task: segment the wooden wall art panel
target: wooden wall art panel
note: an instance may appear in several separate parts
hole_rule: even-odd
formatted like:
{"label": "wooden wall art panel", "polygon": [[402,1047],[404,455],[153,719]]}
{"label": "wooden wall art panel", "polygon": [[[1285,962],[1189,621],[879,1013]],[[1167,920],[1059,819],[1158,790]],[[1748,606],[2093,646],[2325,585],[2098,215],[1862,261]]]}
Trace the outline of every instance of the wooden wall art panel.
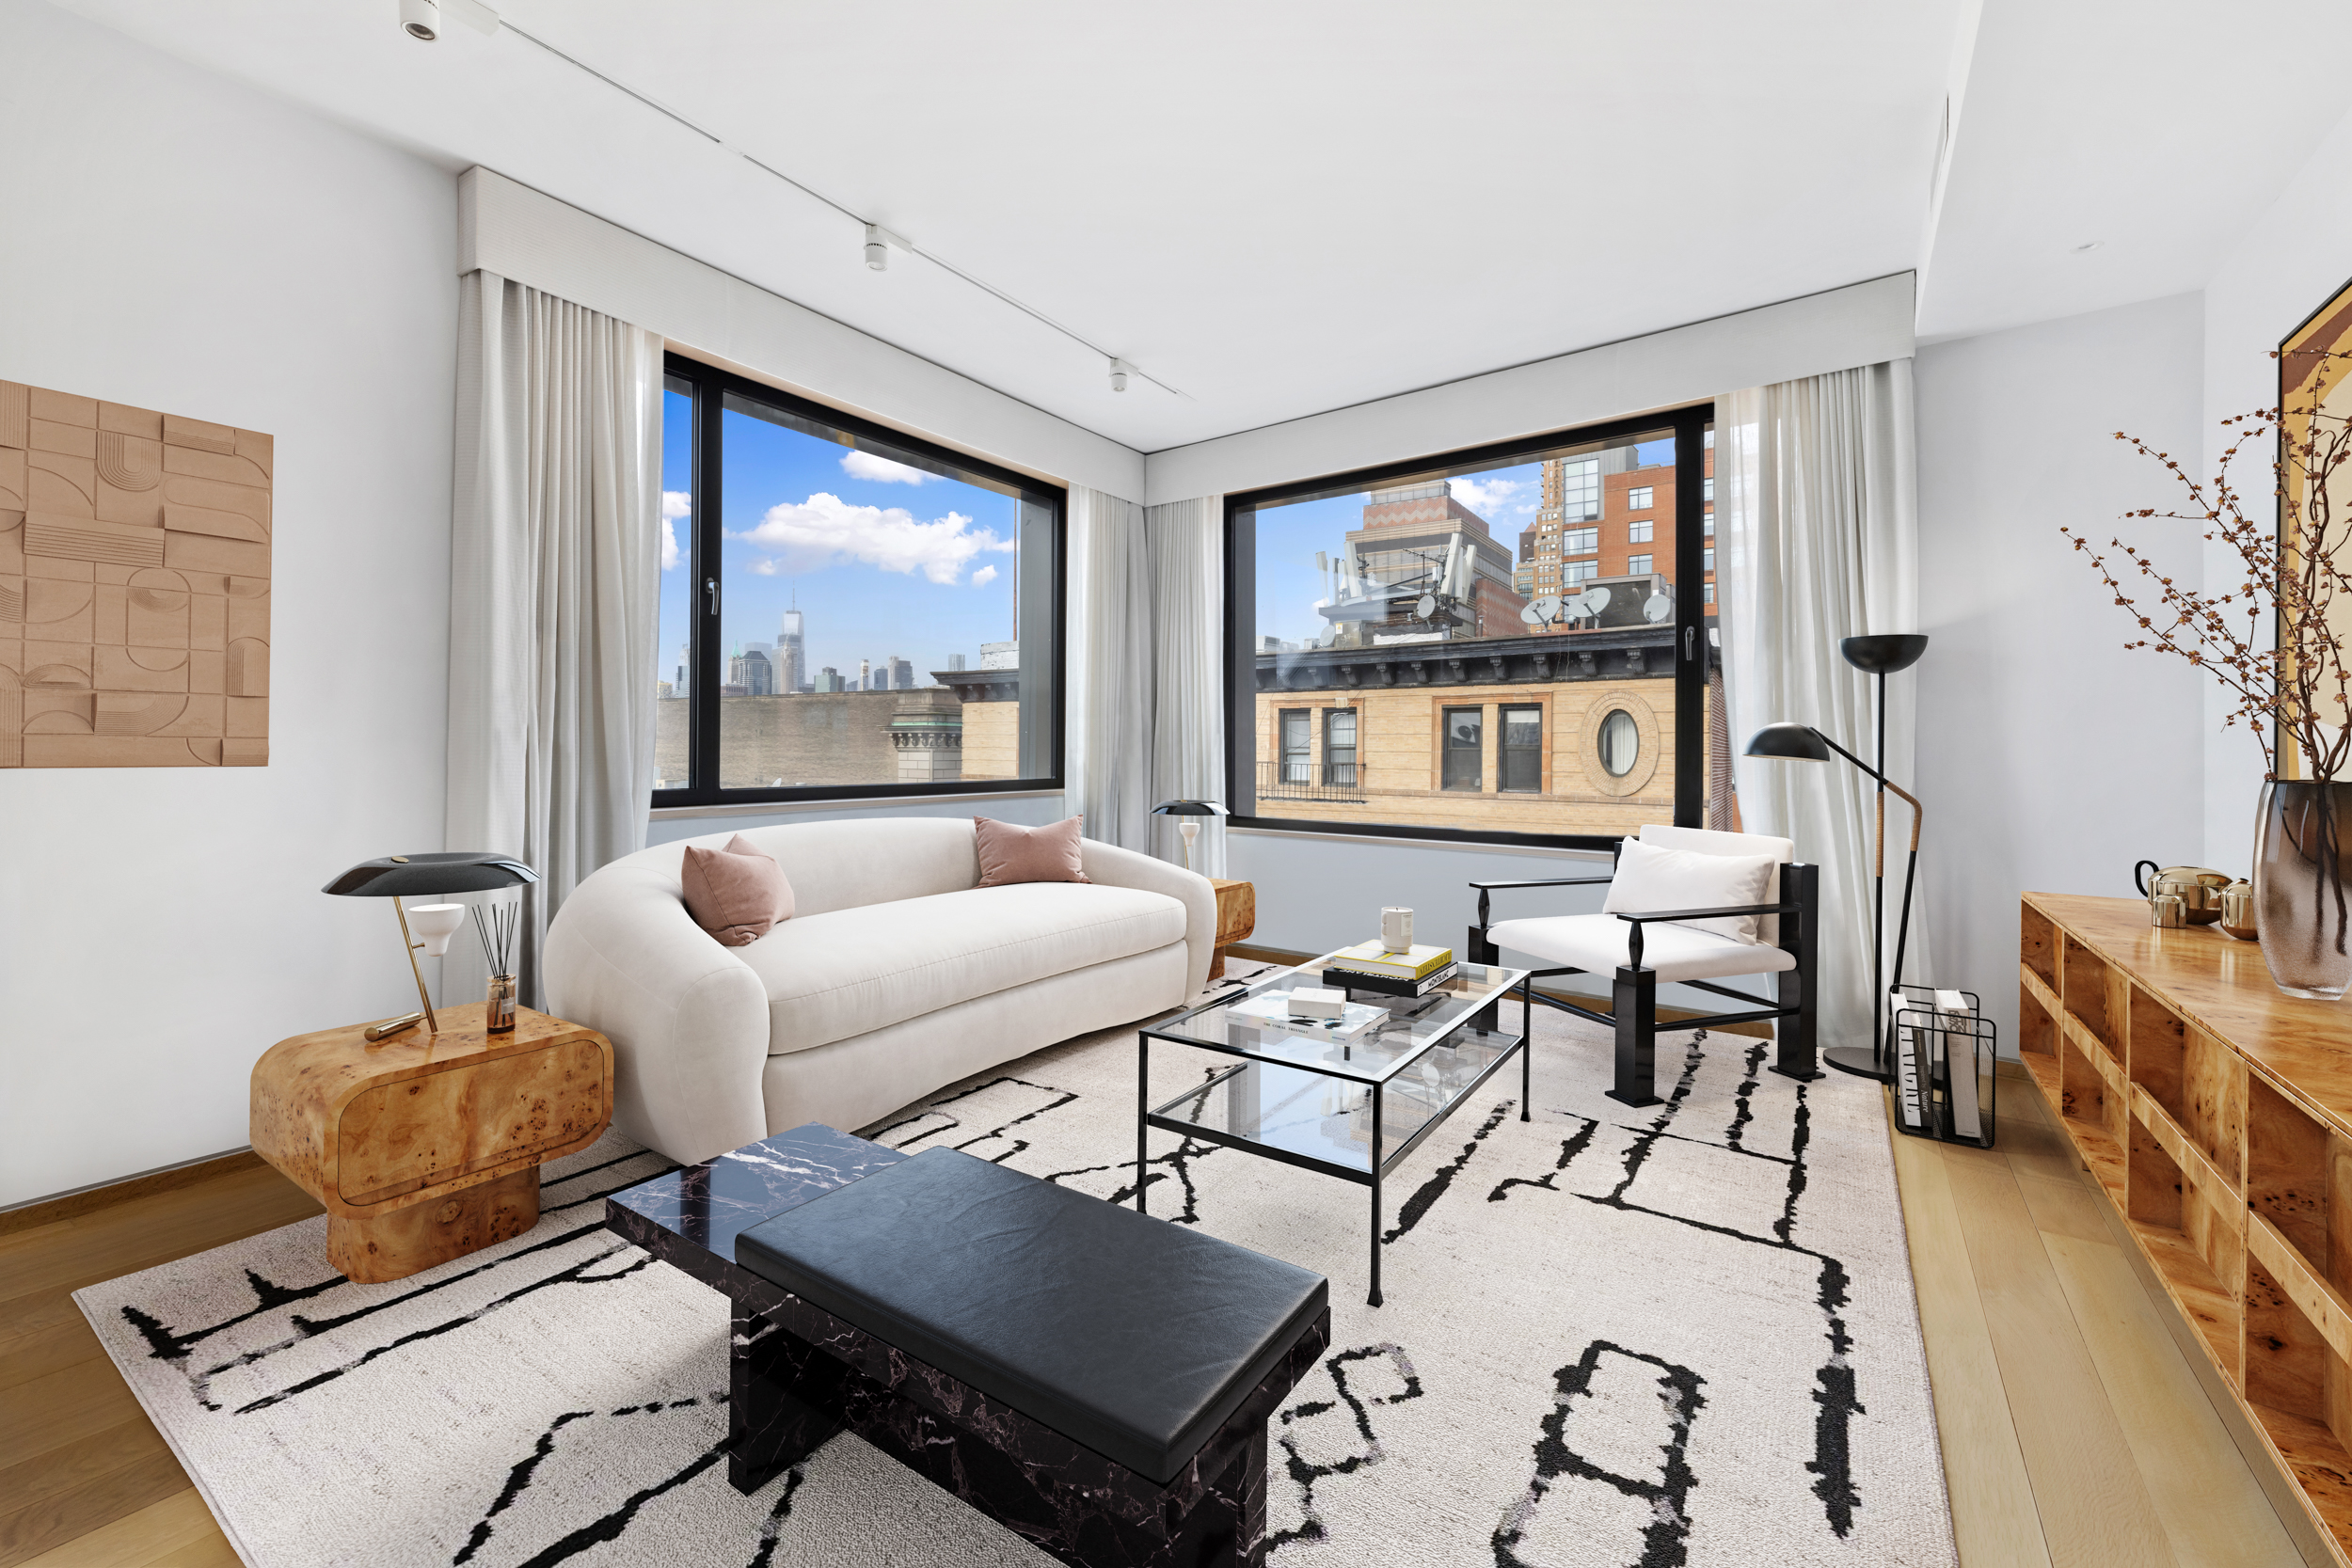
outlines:
{"label": "wooden wall art panel", "polygon": [[0,768],[267,765],[273,444],[270,436],[0,380]]}

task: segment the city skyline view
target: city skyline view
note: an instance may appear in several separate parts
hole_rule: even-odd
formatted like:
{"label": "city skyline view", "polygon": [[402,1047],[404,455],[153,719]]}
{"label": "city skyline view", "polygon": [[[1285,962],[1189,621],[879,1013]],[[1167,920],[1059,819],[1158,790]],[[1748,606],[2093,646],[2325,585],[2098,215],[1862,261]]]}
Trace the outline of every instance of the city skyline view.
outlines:
{"label": "city skyline view", "polygon": [[[1015,641],[1019,502],[1013,497],[882,457],[727,408],[721,527],[721,666],[739,646],[777,643],[787,611],[798,607],[804,626],[804,684],[828,665],[853,683],[861,658],[881,671],[895,657],[908,661],[920,687],[958,657],[977,668],[982,642]],[[693,582],[691,542],[692,399],[673,389],[664,395],[663,502],[658,680],[672,682],[691,634]]]}

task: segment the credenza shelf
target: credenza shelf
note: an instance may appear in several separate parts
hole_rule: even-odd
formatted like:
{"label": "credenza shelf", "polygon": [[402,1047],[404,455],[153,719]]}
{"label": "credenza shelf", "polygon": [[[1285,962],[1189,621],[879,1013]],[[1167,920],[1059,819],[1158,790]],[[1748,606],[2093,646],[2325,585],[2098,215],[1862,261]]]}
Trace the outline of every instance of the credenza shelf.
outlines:
{"label": "credenza shelf", "polygon": [[2352,1007],[2279,993],[2256,948],[2208,927],[2153,928],[2142,900],[2026,894],[2021,906],[2019,1050],[2025,1069],[2225,1383],[2239,1401],[2339,1562],[2352,1568]]}

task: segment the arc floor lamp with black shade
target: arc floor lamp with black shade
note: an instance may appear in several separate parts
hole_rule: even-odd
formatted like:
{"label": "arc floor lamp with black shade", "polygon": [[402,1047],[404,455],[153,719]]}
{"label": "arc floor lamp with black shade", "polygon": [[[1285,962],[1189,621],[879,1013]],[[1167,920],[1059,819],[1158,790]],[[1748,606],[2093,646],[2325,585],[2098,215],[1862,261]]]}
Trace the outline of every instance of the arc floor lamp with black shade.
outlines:
{"label": "arc floor lamp with black shade", "polygon": [[[420,1012],[376,1024],[365,1032],[365,1037],[374,1041],[424,1021],[429,1033],[438,1034],[437,1022],[415,954],[426,945],[413,941],[401,896],[482,892],[538,882],[538,874],[518,859],[493,851],[422,853],[382,857],[348,868],[321,891],[333,895],[390,896],[400,926],[402,942],[415,979],[421,1005]],[[445,942],[449,931],[438,932]]]}
{"label": "arc floor lamp with black shade", "polygon": [[[1853,1074],[1890,1083],[1895,1076],[1892,1044],[1886,1025],[1886,998],[1900,987],[1923,814],[1921,801],[1885,777],[1885,677],[1917,663],[1929,641],[1920,634],[1884,634],[1843,639],[1840,651],[1851,665],[1877,676],[1877,767],[1872,767],[1812,727],[1792,722],[1774,723],[1758,732],[1745,750],[1752,756],[1826,761],[1840,755],[1876,781],[1878,797],[1873,877],[1872,974],[1872,1039],[1868,1050],[1851,1046],[1830,1047],[1820,1053],[1824,1064]],[[1899,925],[1898,947],[1891,980],[1883,971],[1885,824],[1885,796],[1891,792],[1911,805],[1914,816]]]}

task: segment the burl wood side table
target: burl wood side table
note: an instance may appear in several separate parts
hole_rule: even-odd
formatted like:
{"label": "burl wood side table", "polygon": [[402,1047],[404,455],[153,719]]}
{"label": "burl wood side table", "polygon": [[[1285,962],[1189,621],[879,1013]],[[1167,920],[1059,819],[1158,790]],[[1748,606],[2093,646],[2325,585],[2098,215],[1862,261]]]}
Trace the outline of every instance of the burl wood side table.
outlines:
{"label": "burl wood side table", "polygon": [[324,1205],[328,1214],[327,1261],[355,1283],[392,1281],[529,1230],[540,1216],[539,1164],[586,1148],[608,1128],[612,1109],[612,1050],[608,1038],[592,1030],[518,1006],[516,1030],[500,1037],[486,1035],[483,1003],[440,1009],[437,1036],[417,1027],[371,1045],[358,1024],[294,1037],[276,1044],[256,1062],[250,1084],[250,1137],[255,1151]]}
{"label": "burl wood side table", "polygon": [[1208,979],[1215,982],[1224,975],[1227,947],[1243,941],[1254,933],[1255,907],[1255,885],[1249,881],[1211,879],[1216,898],[1217,927],[1215,940],[1216,951]]}

